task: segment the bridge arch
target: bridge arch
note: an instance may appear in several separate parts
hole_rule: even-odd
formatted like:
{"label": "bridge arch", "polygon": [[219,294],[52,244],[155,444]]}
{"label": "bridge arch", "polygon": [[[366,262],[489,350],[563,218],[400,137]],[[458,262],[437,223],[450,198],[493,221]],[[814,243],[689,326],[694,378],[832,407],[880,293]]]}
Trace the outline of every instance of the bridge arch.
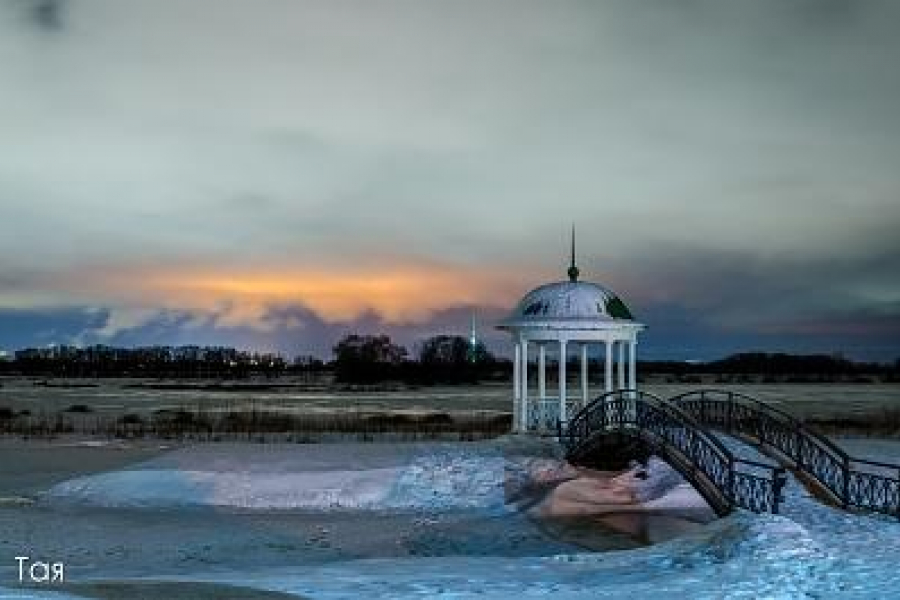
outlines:
{"label": "bridge arch", "polygon": [[739,507],[758,512],[777,512],[785,476],[783,468],[737,457],[700,423],[674,403],[666,401],[646,392],[634,390],[617,390],[600,396],[583,408],[560,432],[560,440],[565,449],[567,459],[574,464],[584,464],[600,449],[616,444],[616,440],[639,440],[685,477],[705,499],[717,514],[724,515]]}

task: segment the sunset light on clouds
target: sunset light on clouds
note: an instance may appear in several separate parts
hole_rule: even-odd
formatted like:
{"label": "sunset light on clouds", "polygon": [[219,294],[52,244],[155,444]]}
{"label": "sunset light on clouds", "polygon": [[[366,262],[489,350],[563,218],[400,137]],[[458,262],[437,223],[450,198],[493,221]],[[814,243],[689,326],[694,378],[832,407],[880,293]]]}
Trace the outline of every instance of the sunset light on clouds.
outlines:
{"label": "sunset light on clouds", "polygon": [[111,282],[115,290],[130,289],[128,301],[133,302],[143,299],[158,305],[200,311],[220,311],[224,306],[223,324],[266,327],[259,319],[269,305],[300,303],[313,310],[325,320],[333,322],[350,321],[368,311],[376,312],[386,323],[395,324],[425,321],[437,311],[448,307],[478,305],[496,306],[507,300],[502,284],[486,273],[401,267],[390,271],[367,271],[339,273],[304,271],[275,273],[255,272],[197,272],[153,273]]}

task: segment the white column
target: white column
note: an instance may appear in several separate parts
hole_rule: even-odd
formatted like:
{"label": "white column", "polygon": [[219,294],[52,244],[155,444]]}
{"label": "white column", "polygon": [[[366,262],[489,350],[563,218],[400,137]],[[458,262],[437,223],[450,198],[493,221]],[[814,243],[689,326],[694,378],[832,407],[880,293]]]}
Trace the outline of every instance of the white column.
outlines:
{"label": "white column", "polygon": [[566,410],[566,398],[567,394],[566,387],[566,340],[562,339],[560,340],[559,363],[558,367],[559,371],[559,417],[561,422],[565,423],[567,419]]}
{"label": "white column", "polygon": [[520,370],[521,380],[520,386],[521,390],[522,418],[522,428],[524,432],[528,430],[529,409],[528,386],[528,342],[524,337],[521,341],[521,366]]}
{"label": "white column", "polygon": [[616,344],[618,352],[617,362],[618,376],[618,389],[626,389],[625,364],[625,340],[619,340]]}
{"label": "white column", "polygon": [[587,406],[589,399],[588,362],[588,345],[585,341],[581,346],[581,381],[582,401],[581,406]]}
{"label": "white column", "polygon": [[604,344],[605,348],[605,361],[604,384],[606,392],[611,392],[613,388],[612,361],[612,346],[611,341],[607,339]]}
{"label": "white column", "polygon": [[514,432],[522,431],[521,426],[523,420],[522,416],[523,408],[521,397],[520,386],[521,382],[520,377],[520,345],[517,341],[514,345],[513,373],[514,393],[514,417],[513,428]]}
{"label": "white column", "polygon": [[538,385],[539,389],[538,394],[541,401],[546,400],[546,383],[545,360],[545,346],[542,342],[538,347],[539,348],[538,361]]}
{"label": "white column", "polygon": [[632,339],[629,345],[629,389],[636,389],[637,385],[636,380],[636,349],[637,343],[635,339]]}

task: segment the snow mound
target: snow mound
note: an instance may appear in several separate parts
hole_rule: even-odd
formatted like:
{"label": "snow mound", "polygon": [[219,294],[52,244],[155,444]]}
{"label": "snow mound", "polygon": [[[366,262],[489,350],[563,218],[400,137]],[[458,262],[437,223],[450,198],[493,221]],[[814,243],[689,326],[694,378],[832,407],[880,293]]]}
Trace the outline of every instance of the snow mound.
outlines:
{"label": "snow mound", "polygon": [[52,503],[132,508],[221,507],[254,510],[336,510],[424,510],[431,511],[473,509],[505,511],[503,484],[505,462],[502,456],[471,453],[459,450],[433,451],[415,458],[407,465],[356,470],[292,471],[255,465],[252,470],[229,470],[219,465],[217,470],[154,468],[115,471],[69,480],[56,485],[47,492],[45,500]]}
{"label": "snow mound", "polygon": [[496,512],[505,510],[504,480],[507,462],[501,455],[469,455],[455,451],[445,451],[415,459],[411,465],[401,471],[386,499],[387,506],[395,508],[452,509],[469,509],[482,508]]}

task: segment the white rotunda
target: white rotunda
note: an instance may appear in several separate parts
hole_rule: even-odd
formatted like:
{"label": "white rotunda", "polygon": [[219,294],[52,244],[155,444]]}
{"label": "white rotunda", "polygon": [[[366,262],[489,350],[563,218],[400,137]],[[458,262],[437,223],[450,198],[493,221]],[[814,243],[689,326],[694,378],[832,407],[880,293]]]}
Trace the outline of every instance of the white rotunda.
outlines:
{"label": "white rotunda", "polygon": [[[568,280],[542,285],[525,295],[508,318],[496,326],[511,333],[514,343],[514,412],[513,431],[522,433],[555,434],[558,420],[562,425],[591,399],[589,387],[589,351],[592,346],[601,350],[604,361],[603,387],[594,393],[608,392],[617,389],[636,389],[636,362],[637,334],[646,327],[636,322],[624,302],[613,292],[599,285],[578,280],[579,271],[575,263],[575,243],[573,230],[571,264],[568,270]],[[576,394],[569,394],[567,387],[567,359],[573,346],[580,352],[580,384]],[[554,394],[547,391],[546,367],[548,350],[556,355],[558,366],[558,391]],[[533,346],[537,351],[537,388],[533,394],[529,385],[529,362]]]}

